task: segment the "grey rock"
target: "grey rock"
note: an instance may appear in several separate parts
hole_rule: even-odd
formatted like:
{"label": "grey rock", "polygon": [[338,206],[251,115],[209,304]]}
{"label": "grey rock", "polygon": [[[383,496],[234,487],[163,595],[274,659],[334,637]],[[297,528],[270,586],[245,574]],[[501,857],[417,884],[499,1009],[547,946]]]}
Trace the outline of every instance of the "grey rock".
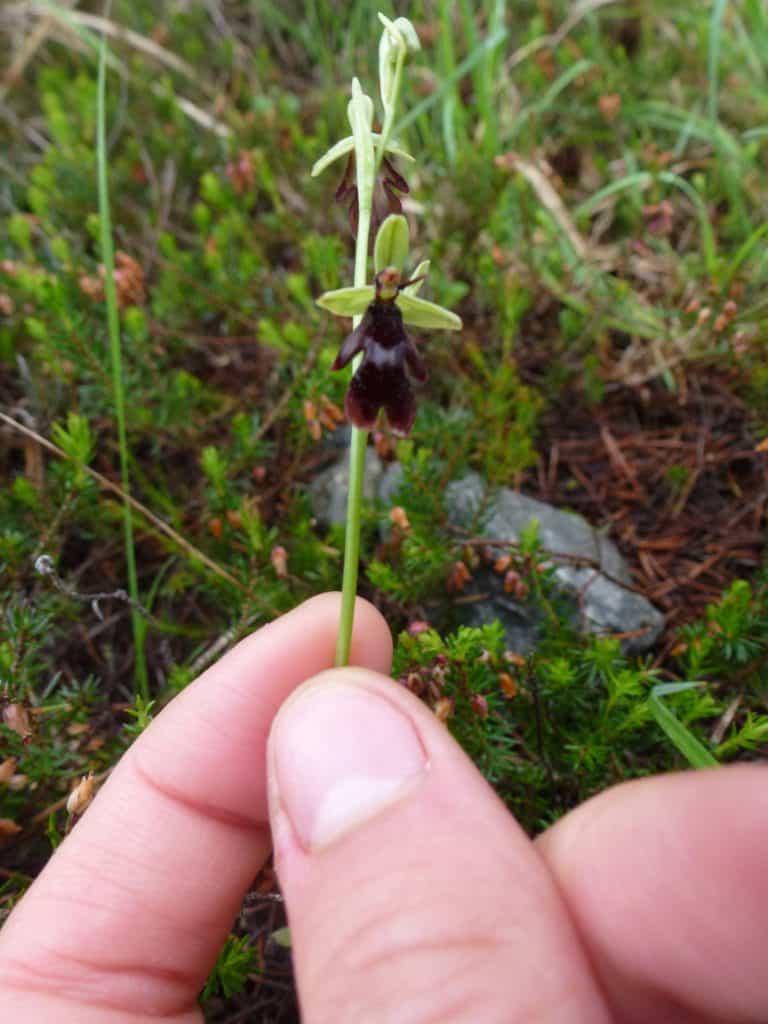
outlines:
{"label": "grey rock", "polygon": [[520,602],[504,591],[502,577],[486,568],[475,572],[465,591],[465,597],[478,596],[479,600],[460,605],[460,618],[463,624],[474,627],[484,626],[498,620],[503,625],[507,647],[522,656],[530,654],[536,647],[544,614],[534,602]]}
{"label": "grey rock", "polygon": [[[664,616],[641,595],[627,588],[631,581],[630,573],[616,545],[598,532],[580,515],[565,512],[507,488],[489,491],[479,474],[471,473],[446,487],[446,507],[449,519],[454,525],[470,530],[479,530],[491,540],[519,541],[525,527],[535,518],[539,524],[539,536],[543,549],[570,559],[588,559],[600,568],[563,563],[554,558],[556,579],[564,592],[574,599],[577,621],[584,630],[600,634],[645,632],[641,635],[623,640],[626,653],[639,653],[652,647],[662,632]],[[490,595],[483,601],[466,605],[468,622],[477,623],[499,618],[521,654],[535,646],[538,623],[530,610],[505,594],[494,573],[482,572],[474,580],[478,591]],[[521,624],[528,617],[530,630],[521,636]]]}
{"label": "grey rock", "polygon": [[[600,569],[555,560],[555,576],[562,591],[573,599],[573,619],[583,630],[601,634],[646,632],[622,641],[626,653],[640,653],[652,647],[663,630],[664,616],[641,595],[625,587],[632,581],[629,571],[615,544],[597,531],[581,515],[565,512],[508,488],[489,489],[480,474],[471,473],[447,486],[445,493],[446,511],[450,524],[495,540],[518,542],[526,526],[535,518],[539,524],[539,535],[543,549],[573,559],[588,559]],[[462,618],[467,625],[483,625],[498,619],[503,623],[510,647],[523,655],[535,648],[543,614],[532,602],[519,602],[504,591],[502,578],[490,570],[480,569],[463,596],[479,600],[460,604]],[[309,489],[314,516],[325,526],[345,523],[349,469],[347,452],[316,476]],[[367,500],[380,499],[386,507],[393,505],[402,480],[402,467],[397,463],[383,464],[373,448],[367,448],[364,493]],[[381,526],[385,532],[390,526],[385,521]]]}
{"label": "grey rock", "polygon": [[[324,525],[336,525],[345,523],[349,474],[349,455],[345,452],[340,459],[319,472],[309,486],[310,500],[315,518]],[[373,448],[366,449],[366,465],[363,486],[363,492],[366,499],[372,500],[378,495],[378,488],[384,472],[384,466]]]}
{"label": "grey rock", "polygon": [[385,465],[377,487],[377,495],[384,505],[388,507],[392,506],[395,502],[396,495],[403,482],[403,470],[402,465],[398,462],[393,462]]}

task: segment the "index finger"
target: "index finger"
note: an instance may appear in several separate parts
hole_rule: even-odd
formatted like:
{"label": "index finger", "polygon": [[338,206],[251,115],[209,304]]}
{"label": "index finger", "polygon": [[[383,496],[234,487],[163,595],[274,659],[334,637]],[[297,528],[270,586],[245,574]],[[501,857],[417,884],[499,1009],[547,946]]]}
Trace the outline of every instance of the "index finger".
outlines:
{"label": "index finger", "polygon": [[[266,793],[266,740],[275,711],[295,686],[333,664],[341,597],[329,594],[315,598],[245,639],[171,703],[128,751],[80,823],[66,839],[7,922],[0,937],[0,1006],[5,1006],[2,992],[37,993],[46,1000],[61,998],[73,1014],[59,1013],[57,1021],[83,1020],[77,1005],[164,1017],[190,1009],[240,906],[241,898],[270,850]],[[392,643],[384,620],[371,605],[357,601],[351,661],[388,673]]]}

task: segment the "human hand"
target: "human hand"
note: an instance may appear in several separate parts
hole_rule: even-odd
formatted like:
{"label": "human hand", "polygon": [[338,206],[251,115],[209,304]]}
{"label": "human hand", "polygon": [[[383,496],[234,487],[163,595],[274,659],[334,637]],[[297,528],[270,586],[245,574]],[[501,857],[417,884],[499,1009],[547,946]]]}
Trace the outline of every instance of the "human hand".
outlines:
{"label": "human hand", "polygon": [[332,663],[340,600],[327,595],[312,600],[244,641],[174,700],[138,739],[7,922],[0,936],[0,1019],[15,1024],[200,1024],[195,999],[274,836],[276,862],[288,909],[300,999],[306,1022],[498,1022],[768,1022],[768,985],[765,980],[768,806],[765,768],[747,765],[645,780],[615,787],[570,814],[532,844],[443,727],[412,695],[379,674],[390,670],[391,644],[385,623],[371,606],[358,601],[351,659],[363,668],[334,669],[301,686]]}

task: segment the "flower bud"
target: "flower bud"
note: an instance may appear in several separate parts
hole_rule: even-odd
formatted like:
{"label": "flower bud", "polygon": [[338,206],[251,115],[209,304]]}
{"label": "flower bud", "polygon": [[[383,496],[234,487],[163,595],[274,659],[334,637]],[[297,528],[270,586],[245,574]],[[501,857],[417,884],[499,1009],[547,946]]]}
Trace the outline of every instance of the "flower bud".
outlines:
{"label": "flower bud", "polygon": [[286,549],[282,546],[275,546],[272,550],[270,556],[270,561],[278,579],[285,579],[288,575],[288,557]]}
{"label": "flower bud", "polygon": [[66,807],[67,813],[71,816],[78,816],[82,815],[92,801],[95,789],[94,775],[91,771],[87,776],[82,777],[80,781],[71,792],[67,800]]}
{"label": "flower bud", "polygon": [[0,818],[0,842],[4,839],[13,837],[21,831],[21,826],[20,826],[10,818]]}
{"label": "flower bud", "polygon": [[407,630],[410,636],[417,636],[427,631],[431,628],[428,622],[421,620],[414,620],[409,623]]}
{"label": "flower bud", "polygon": [[389,513],[389,519],[394,525],[404,532],[408,532],[410,529],[410,523],[405,509],[401,506],[394,506]]}
{"label": "flower bud", "polygon": [[454,710],[454,702],[450,698],[442,697],[435,704],[433,709],[434,713],[438,720],[444,723],[450,718]]}
{"label": "flower bud", "polygon": [[500,688],[505,697],[512,699],[518,694],[518,685],[510,674],[503,672],[499,674],[498,679]]}
{"label": "flower bud", "polygon": [[470,699],[470,702],[474,712],[483,721],[487,719],[489,713],[489,709],[487,700],[482,694],[473,694]]}
{"label": "flower bud", "polygon": [[10,757],[1,762],[0,763],[0,784],[8,782],[15,772],[16,764],[16,758]]}
{"label": "flower bud", "polygon": [[32,729],[29,714],[24,705],[18,702],[12,702],[5,705],[3,709],[3,720],[7,727],[19,735],[26,744],[32,738]]}
{"label": "flower bud", "polygon": [[461,591],[465,586],[471,577],[470,571],[463,561],[456,561],[453,566],[447,582],[447,589],[454,592]]}

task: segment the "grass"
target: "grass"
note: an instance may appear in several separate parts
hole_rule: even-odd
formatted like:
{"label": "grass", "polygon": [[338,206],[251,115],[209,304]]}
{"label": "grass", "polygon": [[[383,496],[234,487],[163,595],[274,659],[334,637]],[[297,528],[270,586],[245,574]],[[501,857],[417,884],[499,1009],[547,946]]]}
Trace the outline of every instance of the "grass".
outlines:
{"label": "grass", "polygon": [[[763,549],[768,388],[767,224],[768,16],[760,0],[705,5],[623,4],[421,0],[405,12],[419,25],[423,49],[408,73],[393,135],[419,159],[409,176],[413,258],[433,261],[426,297],[460,312],[466,327],[459,336],[423,336],[431,371],[413,434],[405,443],[378,431],[370,444],[403,469],[402,486],[389,505],[362,502],[359,589],[382,609],[398,638],[395,670],[432,704],[438,680],[455,709],[447,723],[528,830],[535,833],[586,796],[618,781],[672,768],[767,755],[768,586]],[[31,742],[0,724],[0,761],[14,759],[14,786],[0,785],[0,817],[22,824],[24,841],[4,846],[0,915],[17,899],[67,825],[60,805],[75,778],[107,772],[148,719],[237,638],[315,593],[340,586],[344,540],[340,529],[315,521],[309,485],[343,447],[335,410],[343,406],[345,377],[329,371],[344,329],[314,305],[314,296],[352,281],[356,256],[329,172],[313,180],[309,168],[346,129],[351,74],[373,82],[379,30],[375,3],[354,3],[345,23],[327,0],[298,4],[159,5],[116,1],[110,15],[50,4],[22,21],[18,5],[0,11],[3,77],[0,261],[0,577],[2,698],[28,707],[36,726]],[[445,485],[468,470],[586,515],[620,544],[636,585],[667,613],[669,627],[644,657],[627,657],[616,640],[577,634],[534,545],[493,554],[513,566],[544,618],[539,649],[520,663],[496,627],[462,628],[466,597],[456,580],[484,572],[484,546],[446,521]],[[267,936],[236,934],[208,988],[205,1012],[215,1021],[259,1003],[251,953]],[[34,572],[42,554],[50,557],[56,576]],[[472,709],[480,695],[493,712],[481,721]],[[415,636],[407,628],[426,619],[434,628]]]}
{"label": "grass", "polygon": [[107,47],[106,37],[102,37],[99,54],[97,96],[97,140],[98,196],[101,250],[104,268],[104,288],[119,456],[121,484],[124,495],[123,510],[124,547],[129,594],[134,604],[130,612],[134,646],[137,690],[144,701],[149,700],[149,684],[144,650],[145,622],[135,605],[139,604],[139,594],[131,508],[128,498],[131,489],[130,482],[123,370],[113,245],[108,180],[106,125],[106,81]]}

